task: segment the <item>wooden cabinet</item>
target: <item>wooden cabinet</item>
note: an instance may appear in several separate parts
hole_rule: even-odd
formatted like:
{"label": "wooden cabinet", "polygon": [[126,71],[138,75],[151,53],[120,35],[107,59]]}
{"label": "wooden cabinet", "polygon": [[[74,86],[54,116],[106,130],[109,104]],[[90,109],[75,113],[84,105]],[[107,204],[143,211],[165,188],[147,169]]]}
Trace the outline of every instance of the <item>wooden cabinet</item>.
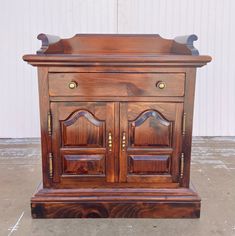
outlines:
{"label": "wooden cabinet", "polygon": [[77,35],[70,39],[61,39],[56,36],[42,34],[37,37],[42,41],[42,48],[34,55],[26,55],[22,58],[38,68],[42,149],[42,162],[43,180],[41,185],[31,200],[32,217],[37,218],[99,217],[144,217],[159,218],[200,217],[200,199],[195,190],[190,184],[190,166],[193,108],[196,68],[204,65],[212,59],[208,56],[200,56],[198,52],[193,46],[193,41],[197,39],[195,35],[178,37],[173,40],[166,40],[157,35]]}

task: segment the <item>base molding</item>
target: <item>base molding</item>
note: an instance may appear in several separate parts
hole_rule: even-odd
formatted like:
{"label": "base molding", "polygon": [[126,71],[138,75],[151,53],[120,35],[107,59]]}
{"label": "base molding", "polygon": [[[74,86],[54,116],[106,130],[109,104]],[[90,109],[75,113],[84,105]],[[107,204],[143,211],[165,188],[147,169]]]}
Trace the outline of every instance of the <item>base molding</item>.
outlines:
{"label": "base molding", "polygon": [[31,200],[31,210],[33,218],[200,218],[200,199],[195,190],[191,188],[157,189],[136,189],[125,188],[109,189],[45,189],[39,188]]}

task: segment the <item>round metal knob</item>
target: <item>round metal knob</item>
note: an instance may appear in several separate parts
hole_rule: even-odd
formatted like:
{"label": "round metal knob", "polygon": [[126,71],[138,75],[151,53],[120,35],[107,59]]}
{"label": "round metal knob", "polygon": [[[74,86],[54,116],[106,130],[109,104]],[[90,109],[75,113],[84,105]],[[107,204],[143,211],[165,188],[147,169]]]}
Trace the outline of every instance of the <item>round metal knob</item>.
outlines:
{"label": "round metal knob", "polygon": [[157,83],[157,87],[160,89],[164,89],[166,87],[166,83],[162,81],[160,81]]}
{"label": "round metal knob", "polygon": [[78,86],[76,82],[75,81],[71,81],[68,86],[69,86],[70,89],[74,89]]}

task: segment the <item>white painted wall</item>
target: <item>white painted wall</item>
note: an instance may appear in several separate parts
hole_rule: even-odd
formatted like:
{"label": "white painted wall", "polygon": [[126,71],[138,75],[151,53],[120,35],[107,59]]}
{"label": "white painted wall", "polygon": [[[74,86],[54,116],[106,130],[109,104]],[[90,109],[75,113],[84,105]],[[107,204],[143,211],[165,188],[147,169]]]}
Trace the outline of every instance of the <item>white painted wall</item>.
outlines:
{"label": "white painted wall", "polygon": [[23,62],[21,58],[23,54],[33,53],[40,47],[40,43],[36,38],[37,34],[42,32],[58,35],[62,37],[70,37],[77,33],[159,33],[162,37],[170,38],[180,35],[195,33],[200,37],[196,45],[201,54],[210,54],[213,58],[213,62],[198,70],[198,76],[195,106],[194,135],[205,136],[235,136],[235,67],[231,56],[235,54],[235,48],[232,40],[235,36],[235,0],[229,0],[111,0],[20,0],[0,0],[0,27],[1,31],[0,48],[0,64],[1,68],[0,89],[0,137],[35,137],[39,136],[38,94],[37,89],[36,69]]}

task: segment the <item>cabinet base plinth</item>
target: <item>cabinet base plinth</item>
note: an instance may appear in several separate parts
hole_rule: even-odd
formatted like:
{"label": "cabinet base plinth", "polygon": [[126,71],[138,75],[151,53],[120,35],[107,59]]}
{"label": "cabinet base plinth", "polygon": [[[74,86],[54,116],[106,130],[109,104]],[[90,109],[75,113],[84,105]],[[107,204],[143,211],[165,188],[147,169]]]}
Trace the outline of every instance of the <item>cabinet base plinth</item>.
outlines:
{"label": "cabinet base plinth", "polygon": [[39,189],[36,194],[32,197],[31,202],[32,217],[35,218],[200,218],[200,199],[196,192],[192,188],[158,189],[139,189],[119,188],[117,189]]}

